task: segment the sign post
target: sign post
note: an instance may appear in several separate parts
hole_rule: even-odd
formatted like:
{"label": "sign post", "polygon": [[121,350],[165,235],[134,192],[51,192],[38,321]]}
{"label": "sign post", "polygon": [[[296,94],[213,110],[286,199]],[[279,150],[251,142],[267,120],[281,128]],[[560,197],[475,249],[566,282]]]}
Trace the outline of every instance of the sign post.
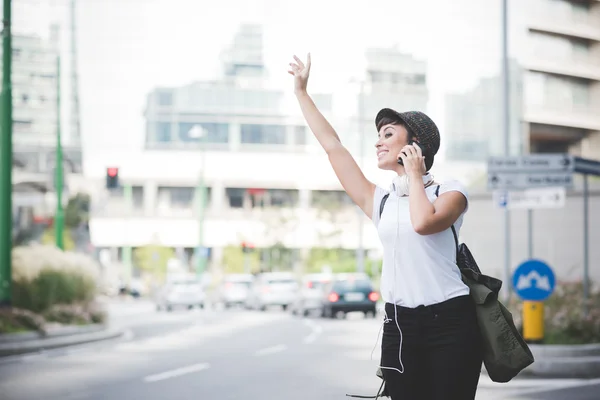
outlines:
{"label": "sign post", "polygon": [[551,295],[555,287],[555,276],[551,268],[545,262],[535,259],[529,259],[518,266],[514,272],[512,281],[515,292],[523,301],[523,339],[529,342],[541,342],[544,337],[544,301]]}
{"label": "sign post", "polygon": [[[589,201],[588,175],[600,176],[600,161],[578,157],[565,153],[552,153],[550,154],[531,154],[520,156],[492,157],[488,158],[488,189],[493,190],[495,203],[501,208],[508,210],[512,208],[522,208],[528,210],[527,226],[528,225],[529,258],[533,257],[533,231],[532,227],[533,209],[540,208],[559,208],[564,205],[566,194],[566,188],[571,188],[574,184],[574,174],[583,174],[583,231],[583,280],[584,316],[589,312],[586,306],[589,294]],[[510,276],[510,231],[507,230],[504,277],[508,280]]]}

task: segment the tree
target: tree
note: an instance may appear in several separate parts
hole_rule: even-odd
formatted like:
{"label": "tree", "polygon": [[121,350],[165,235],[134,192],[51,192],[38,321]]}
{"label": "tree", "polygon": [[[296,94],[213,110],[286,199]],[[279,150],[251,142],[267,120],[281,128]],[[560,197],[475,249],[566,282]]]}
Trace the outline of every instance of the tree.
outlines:
{"label": "tree", "polygon": [[73,228],[79,227],[80,225],[89,221],[90,203],[90,195],[82,193],[78,193],[69,199],[67,204],[65,208],[65,226]]}
{"label": "tree", "polygon": [[286,270],[293,269],[294,258],[292,249],[286,248],[281,239],[291,231],[293,231],[298,226],[298,220],[292,209],[286,208],[281,208],[269,211],[263,220],[264,224],[264,233],[271,245],[263,250],[263,269],[271,272],[274,268]]}
{"label": "tree", "polygon": [[224,273],[245,273],[245,257],[247,257],[249,263],[250,273],[258,272],[260,268],[260,263],[258,251],[252,250],[245,254],[240,246],[229,245],[223,249],[223,257]]}
{"label": "tree", "polygon": [[173,248],[156,245],[146,245],[148,246],[139,247],[134,250],[134,261],[136,266],[140,269],[158,276],[162,276],[166,274],[167,264],[169,260],[175,257],[175,252]]}
{"label": "tree", "polygon": [[[41,243],[45,245],[55,245],[56,243],[55,230],[53,224],[45,229],[42,235],[41,239]],[[64,229],[63,234],[63,239],[64,251],[72,251],[76,248],[73,238],[69,229]]]}

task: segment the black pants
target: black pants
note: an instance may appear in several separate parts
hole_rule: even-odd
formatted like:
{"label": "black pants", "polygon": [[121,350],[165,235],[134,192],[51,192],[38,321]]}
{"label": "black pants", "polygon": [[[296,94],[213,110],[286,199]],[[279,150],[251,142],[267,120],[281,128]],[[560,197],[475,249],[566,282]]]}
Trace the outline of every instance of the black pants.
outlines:
{"label": "black pants", "polygon": [[[385,309],[387,316],[383,331],[381,366],[403,369],[403,373],[386,368],[382,369],[387,390],[392,400],[474,400],[482,365],[482,351],[480,335],[478,330],[474,304],[470,296],[460,296],[435,305],[410,308],[396,306],[396,313],[393,304],[387,303]],[[402,335],[401,357],[402,365],[399,360],[400,340]]]}

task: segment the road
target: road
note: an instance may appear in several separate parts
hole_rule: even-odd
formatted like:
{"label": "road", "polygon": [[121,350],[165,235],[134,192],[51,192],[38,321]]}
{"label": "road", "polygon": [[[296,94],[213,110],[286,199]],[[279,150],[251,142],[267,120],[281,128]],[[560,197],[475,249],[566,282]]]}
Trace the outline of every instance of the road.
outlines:
{"label": "road", "polygon": [[[375,395],[381,381],[375,375],[379,353],[377,343],[380,321],[356,316],[343,320],[328,320],[294,317],[281,311],[255,312],[240,310],[215,311],[211,310],[178,311],[171,313],[157,313],[149,302],[139,301],[111,305],[112,325],[125,327],[128,333],[121,339],[10,359],[0,359],[0,391],[2,400],[107,399],[147,400],[160,399],[236,399],[317,400],[348,399],[345,394]],[[482,374],[477,400],[599,399],[600,381],[533,380],[517,379],[508,384],[495,384]],[[570,384],[570,389],[558,390]]]}

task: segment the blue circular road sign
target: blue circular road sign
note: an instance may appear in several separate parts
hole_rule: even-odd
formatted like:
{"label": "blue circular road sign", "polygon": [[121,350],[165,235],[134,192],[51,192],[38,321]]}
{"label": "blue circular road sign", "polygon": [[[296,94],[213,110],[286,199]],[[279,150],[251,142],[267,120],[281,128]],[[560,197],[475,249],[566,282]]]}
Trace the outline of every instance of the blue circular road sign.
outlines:
{"label": "blue circular road sign", "polygon": [[554,290],[555,286],[555,276],[549,265],[542,261],[534,259],[530,259],[520,264],[514,272],[512,281],[514,290],[521,299],[527,301],[542,301],[548,298]]}

